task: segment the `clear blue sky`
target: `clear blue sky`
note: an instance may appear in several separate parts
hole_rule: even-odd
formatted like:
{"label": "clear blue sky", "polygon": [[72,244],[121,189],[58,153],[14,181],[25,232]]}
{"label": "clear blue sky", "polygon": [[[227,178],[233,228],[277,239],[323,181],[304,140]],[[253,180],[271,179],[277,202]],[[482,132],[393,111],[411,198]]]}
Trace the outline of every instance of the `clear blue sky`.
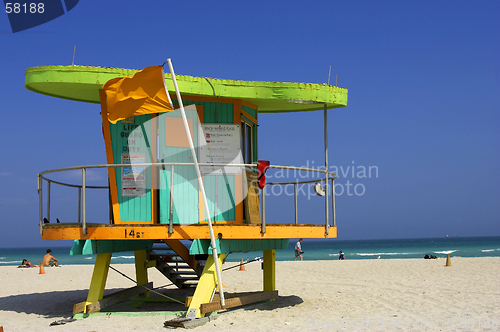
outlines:
{"label": "clear blue sky", "polygon": [[[38,235],[38,203],[36,174],[44,170],[77,165],[105,163],[99,105],[74,102],[36,94],[24,89],[24,70],[32,66],[71,65],[74,44],[76,48],[75,64],[140,69],[172,59],[177,74],[244,80],[326,83],[331,65],[333,85],[337,74],[339,86],[349,89],[348,107],[328,112],[330,165],[345,169],[349,166],[377,166],[379,177],[365,178],[339,175],[338,184],[362,184],[365,190],[362,196],[342,194],[337,197],[338,240],[358,239],[439,237],[449,234],[464,236],[500,235],[500,118],[500,1],[330,1],[194,1],[100,2],[82,1],[70,12],[48,23],[23,32],[12,34],[6,14],[0,14],[1,59],[2,77],[0,81],[1,111],[4,126],[0,133],[2,148],[0,163],[0,247],[48,245]],[[273,164],[302,166],[323,164],[323,115],[322,111],[291,114],[265,114],[260,116],[259,158],[271,160]],[[273,197],[268,206],[267,222],[293,222],[293,201],[291,197]],[[323,223],[324,207],[320,197],[299,200],[300,222]],[[51,217],[75,215],[61,206]]]}

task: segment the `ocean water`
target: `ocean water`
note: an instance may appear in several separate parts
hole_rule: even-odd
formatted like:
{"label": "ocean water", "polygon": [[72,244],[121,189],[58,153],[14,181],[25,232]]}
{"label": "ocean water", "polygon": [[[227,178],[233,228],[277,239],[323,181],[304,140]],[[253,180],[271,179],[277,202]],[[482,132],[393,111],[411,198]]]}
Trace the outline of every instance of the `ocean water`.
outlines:
{"label": "ocean water", "polygon": [[[303,256],[304,260],[338,260],[340,250],[344,253],[346,260],[359,259],[392,259],[423,258],[427,254],[445,258],[449,252],[451,257],[455,256],[466,257],[500,257],[500,237],[470,237],[466,238],[454,237],[446,238],[408,239],[366,240],[309,239],[305,239],[302,243]],[[294,260],[294,246],[298,239],[291,239],[288,250],[276,250],[276,260],[281,261]],[[247,254],[241,253],[234,253],[229,255],[227,261],[237,261],[240,259],[254,259],[256,254],[260,255],[261,253],[256,252]]]}
{"label": "ocean water", "polygon": [[[356,259],[377,259],[414,258],[422,259],[427,254],[445,258],[448,253],[452,256],[469,257],[500,257],[500,237],[472,237],[468,238],[454,237],[448,238],[412,239],[368,240],[307,239],[303,240],[302,247],[304,260],[337,260],[339,256],[339,250],[343,251],[347,260]],[[38,248],[30,248],[0,248],[0,266],[19,266],[22,260],[26,259],[34,264],[39,264],[48,247]],[[88,255],[70,256],[70,247],[52,247],[52,255],[57,258],[60,265],[77,264],[94,264],[96,255]],[[288,249],[276,250],[276,260],[281,261],[294,260],[294,245],[298,239],[291,239]],[[112,256],[111,264],[129,264],[134,263],[134,252],[119,252]],[[247,253],[233,253],[227,256],[227,262],[237,262],[241,260],[252,260],[263,253],[261,252],[249,252]]]}

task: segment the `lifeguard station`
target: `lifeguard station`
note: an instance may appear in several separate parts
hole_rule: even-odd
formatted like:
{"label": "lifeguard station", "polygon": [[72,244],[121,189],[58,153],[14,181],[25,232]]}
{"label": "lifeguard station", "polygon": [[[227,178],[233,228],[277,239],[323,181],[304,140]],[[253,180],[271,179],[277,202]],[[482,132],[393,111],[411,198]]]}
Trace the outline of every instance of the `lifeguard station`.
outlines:
{"label": "lifeguard station", "polygon": [[[270,299],[277,297],[275,286],[275,250],[288,248],[289,238],[335,238],[337,233],[335,220],[334,173],[328,172],[327,110],[347,106],[347,89],[324,84],[288,83],[227,80],[177,75],[178,85],[199,163],[218,254],[218,264],[213,259],[207,215],[180,115],[174,112],[133,116],[113,123],[108,121],[103,84],[117,77],[132,76],[138,71],[104,67],[68,66],[45,66],[26,69],[25,85],[28,90],[54,97],[101,105],[103,131],[107,160],[106,164],[79,166],[46,171],[38,174],[39,212],[40,233],[43,240],[75,240],[71,254],[97,254],[87,300],[74,306],[74,313],[82,312],[89,314],[116,302],[112,297],[102,298],[113,252],[134,251],[137,285],[148,285],[148,268],[157,268],[179,288],[194,287],[195,291],[187,306],[187,317],[200,318],[211,312],[232,306],[231,298],[221,303],[214,296],[217,286],[217,265],[221,268],[226,255],[235,252],[263,251],[263,292],[238,299],[239,304]],[[289,207],[295,211],[295,220],[266,220],[265,186],[257,187],[267,163],[259,163],[258,120],[264,113],[311,111],[324,111],[325,169],[317,169],[269,164],[269,169],[299,170],[320,175],[321,179],[266,184],[294,186],[294,198]],[[325,220],[311,224],[298,223],[298,203],[297,184],[316,182],[317,193],[325,200]],[[51,218],[51,189],[54,185],[73,188],[78,199],[78,209],[72,222],[55,223]],[[109,194],[109,211],[98,220],[87,220],[88,198],[95,190],[107,190]],[[91,186],[87,184],[86,171],[96,168],[107,169],[109,185]],[[52,179],[51,174],[76,169],[82,174],[81,184],[65,183]],[[175,108],[179,103],[177,95],[173,93],[172,74],[165,74],[165,81]],[[120,298],[134,296],[145,291],[140,286],[121,292]]]}

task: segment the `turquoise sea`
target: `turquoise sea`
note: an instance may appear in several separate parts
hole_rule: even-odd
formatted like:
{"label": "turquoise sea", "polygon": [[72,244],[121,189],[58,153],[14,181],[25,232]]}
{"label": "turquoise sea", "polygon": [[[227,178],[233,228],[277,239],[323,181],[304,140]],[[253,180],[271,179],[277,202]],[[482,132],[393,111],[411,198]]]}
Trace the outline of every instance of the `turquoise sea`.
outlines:
{"label": "turquoise sea", "polygon": [[[341,249],[348,260],[355,259],[378,259],[414,258],[421,259],[427,254],[445,258],[449,252],[450,256],[471,257],[500,257],[500,237],[459,237],[415,239],[367,240],[307,239],[303,240],[302,247],[304,260],[337,260]],[[0,248],[0,266],[18,266],[24,258],[35,264],[39,264],[48,247],[40,247],[38,248]],[[82,256],[70,256],[70,246],[67,247],[52,247],[52,255],[57,258],[61,265],[76,264],[94,264],[96,255]],[[294,260],[294,246],[298,239],[291,239],[288,250],[276,250],[276,260],[281,261]],[[113,255],[111,264],[125,264],[134,262],[133,252],[121,252]],[[227,262],[237,262],[241,259],[252,260],[258,256],[262,255],[262,252],[251,252],[247,253],[232,253],[227,258]],[[189,241],[185,241],[188,246]]]}

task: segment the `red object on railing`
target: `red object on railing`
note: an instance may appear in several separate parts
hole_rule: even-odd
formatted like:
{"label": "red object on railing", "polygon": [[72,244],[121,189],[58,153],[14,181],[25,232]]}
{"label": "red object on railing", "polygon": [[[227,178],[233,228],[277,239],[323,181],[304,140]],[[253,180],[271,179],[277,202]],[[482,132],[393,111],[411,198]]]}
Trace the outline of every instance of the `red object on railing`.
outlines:
{"label": "red object on railing", "polygon": [[270,161],[263,160],[259,160],[257,163],[257,167],[258,173],[257,172],[258,180],[258,185],[260,189],[263,189],[266,183],[265,174],[270,165]]}

